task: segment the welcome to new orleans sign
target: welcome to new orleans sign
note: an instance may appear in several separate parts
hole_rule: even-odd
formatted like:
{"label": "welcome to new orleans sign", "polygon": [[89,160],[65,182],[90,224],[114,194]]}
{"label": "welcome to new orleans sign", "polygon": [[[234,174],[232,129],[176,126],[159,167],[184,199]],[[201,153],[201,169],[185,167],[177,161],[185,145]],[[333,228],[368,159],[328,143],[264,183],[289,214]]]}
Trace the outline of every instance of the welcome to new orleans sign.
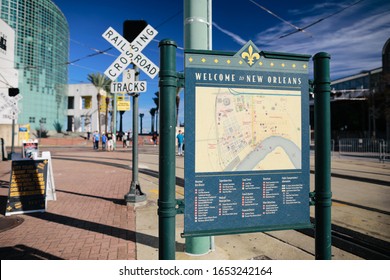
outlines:
{"label": "welcome to new orleans sign", "polygon": [[309,202],[309,120],[308,55],[260,52],[252,42],[248,42],[241,50],[235,53],[208,51],[190,51],[185,53],[185,125],[185,215],[184,236],[200,236],[310,227]]}

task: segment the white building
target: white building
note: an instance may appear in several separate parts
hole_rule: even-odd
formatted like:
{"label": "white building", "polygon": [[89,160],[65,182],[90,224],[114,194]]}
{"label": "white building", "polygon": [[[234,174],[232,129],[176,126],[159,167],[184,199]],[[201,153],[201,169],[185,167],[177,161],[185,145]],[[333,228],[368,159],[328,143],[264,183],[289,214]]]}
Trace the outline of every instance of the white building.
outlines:
{"label": "white building", "polygon": [[[66,131],[77,132],[92,132],[98,130],[98,121],[97,98],[97,91],[96,87],[92,84],[69,84],[68,89],[68,106],[67,127]],[[104,125],[105,115],[105,108],[104,110],[106,92],[103,90],[101,90],[101,120],[102,130]]]}
{"label": "white building", "polygon": [[[0,92],[7,97],[0,98],[0,138],[3,138],[9,146],[11,142],[12,132],[11,126],[12,124],[12,120],[10,117],[12,114],[11,109],[12,108],[6,105],[6,98],[8,98],[8,88],[18,88],[18,72],[15,68],[15,31],[6,23],[0,18]],[[15,133],[16,133],[18,128],[16,126]],[[17,123],[17,120],[14,122]]]}

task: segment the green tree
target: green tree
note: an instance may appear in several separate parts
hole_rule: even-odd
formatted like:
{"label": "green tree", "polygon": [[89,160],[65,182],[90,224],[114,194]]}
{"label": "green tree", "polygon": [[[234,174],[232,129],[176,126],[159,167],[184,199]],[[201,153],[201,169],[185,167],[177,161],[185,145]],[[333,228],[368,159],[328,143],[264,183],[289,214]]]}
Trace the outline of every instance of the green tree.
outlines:
{"label": "green tree", "polygon": [[101,104],[101,90],[103,90],[108,94],[110,91],[111,84],[111,80],[103,74],[99,73],[90,73],[92,74],[88,74],[88,80],[96,87],[97,91],[97,95],[98,117],[98,130],[100,135],[101,133],[101,118],[100,114],[101,114],[100,110]]}

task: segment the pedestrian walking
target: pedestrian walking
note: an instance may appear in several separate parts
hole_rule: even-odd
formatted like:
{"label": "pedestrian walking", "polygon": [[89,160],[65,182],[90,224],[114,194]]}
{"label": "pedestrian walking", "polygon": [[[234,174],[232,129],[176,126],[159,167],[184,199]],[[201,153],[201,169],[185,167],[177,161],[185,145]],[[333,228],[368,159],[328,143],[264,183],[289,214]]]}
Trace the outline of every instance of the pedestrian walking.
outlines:
{"label": "pedestrian walking", "polygon": [[126,143],[126,148],[128,148],[130,144],[131,137],[131,133],[130,130],[127,134]]}
{"label": "pedestrian walking", "polygon": [[157,135],[155,132],[152,137],[152,140],[155,147],[157,144]]}
{"label": "pedestrian walking", "polygon": [[106,134],[103,133],[102,138],[102,150],[106,150],[107,138]]}
{"label": "pedestrian walking", "polygon": [[94,149],[98,150],[99,148],[100,134],[99,135],[98,131],[95,131],[93,139],[94,143]]}
{"label": "pedestrian walking", "polygon": [[109,151],[113,151],[113,134],[111,133],[107,133],[107,150]]}
{"label": "pedestrian walking", "polygon": [[182,156],[183,154],[183,147],[184,139],[184,135],[181,130],[179,130],[177,136],[176,135],[178,146],[178,155]]}

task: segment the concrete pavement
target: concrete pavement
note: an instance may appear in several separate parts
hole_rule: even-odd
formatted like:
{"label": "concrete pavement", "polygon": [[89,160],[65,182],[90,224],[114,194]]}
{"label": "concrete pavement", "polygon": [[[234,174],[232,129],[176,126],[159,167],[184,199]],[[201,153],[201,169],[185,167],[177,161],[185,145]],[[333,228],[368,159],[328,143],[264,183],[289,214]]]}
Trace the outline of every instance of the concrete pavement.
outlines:
{"label": "concrete pavement", "polygon": [[[184,253],[185,240],[179,236],[184,228],[183,215],[176,215],[176,238],[177,246],[176,259],[189,260],[232,260],[263,259],[294,260],[313,260],[315,250],[314,243],[314,239],[293,230],[246,234],[218,236],[214,237],[214,250],[202,256],[195,256]],[[332,157],[332,164],[336,173],[347,176],[356,176],[360,177],[364,174],[372,173],[379,180],[388,181],[390,176],[390,164],[386,163],[381,163],[374,161],[364,162],[344,158]],[[158,215],[157,217],[158,180],[151,182],[143,181],[142,188],[148,195],[148,207],[139,207],[136,212],[137,223],[137,233],[156,236],[158,235]],[[386,241],[390,236],[389,228],[383,229],[383,224],[388,224],[390,217],[386,217],[386,221],[379,223],[375,223],[376,217],[366,217],[368,215],[375,215],[375,213],[359,213],[360,217],[364,217],[361,221],[355,217],[356,226],[355,230],[360,230],[363,234],[367,232],[367,223],[372,236],[378,236],[380,232],[389,232],[384,236],[380,236]],[[158,259],[158,250],[154,248],[149,247],[142,242],[137,243],[137,259],[142,259],[147,260],[154,259]],[[332,218],[333,220],[343,223],[356,214],[356,209],[350,210],[343,206],[343,212],[334,212]],[[332,246],[332,259],[345,259],[352,260],[361,258]],[[176,162],[177,166],[176,173],[177,177],[184,178],[184,157],[176,157]],[[181,186],[176,186],[176,198],[183,198],[184,190]],[[149,169],[156,168],[156,165],[149,165],[145,164],[142,168]],[[390,211],[390,209],[385,202],[382,206],[385,210]],[[311,176],[311,185],[314,186],[314,176]],[[143,162],[153,162],[150,158]],[[311,211],[314,216],[314,206]],[[386,194],[390,194],[389,189]]]}

